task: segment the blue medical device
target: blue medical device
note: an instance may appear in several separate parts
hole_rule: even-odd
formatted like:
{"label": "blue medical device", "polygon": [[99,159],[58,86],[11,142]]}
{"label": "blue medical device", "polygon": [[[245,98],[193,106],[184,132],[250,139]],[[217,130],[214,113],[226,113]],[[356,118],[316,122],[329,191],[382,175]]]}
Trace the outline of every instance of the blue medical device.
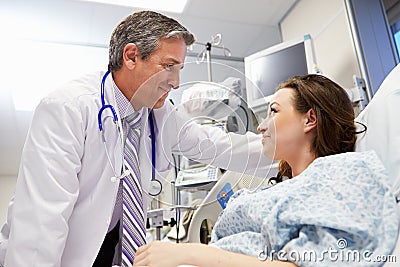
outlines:
{"label": "blue medical device", "polygon": [[224,209],[226,208],[226,205],[230,198],[233,194],[234,193],[232,189],[231,185],[229,182],[224,185],[224,186],[219,192],[217,196],[217,199],[223,210]]}
{"label": "blue medical device", "polygon": [[[105,103],[105,82],[107,77],[110,73],[108,70],[104,75],[102,79],[101,86],[101,103],[102,105],[98,113],[98,121],[99,131],[101,132],[103,144],[104,144],[106,154],[110,165],[113,171],[114,175],[110,180],[114,182],[125,177],[129,175],[130,173],[129,169],[124,165],[123,172],[121,169],[121,173],[122,174],[118,175],[112,163],[107,147],[106,143],[106,139],[104,135],[104,129],[102,119],[103,110],[104,111],[108,109],[112,112],[113,121],[116,126],[121,144],[121,148],[125,147],[124,146],[123,141],[123,133],[118,123],[118,117],[116,112],[113,106]],[[150,188],[148,193],[152,196],[156,196],[160,194],[162,190],[162,185],[160,181],[156,179],[156,175],[155,172],[156,168],[155,145],[155,133],[154,126],[153,111],[150,109],[148,118],[150,127],[151,148],[152,152],[151,154],[152,166],[152,176]],[[121,152],[122,162],[123,162],[124,155],[123,151]]]}

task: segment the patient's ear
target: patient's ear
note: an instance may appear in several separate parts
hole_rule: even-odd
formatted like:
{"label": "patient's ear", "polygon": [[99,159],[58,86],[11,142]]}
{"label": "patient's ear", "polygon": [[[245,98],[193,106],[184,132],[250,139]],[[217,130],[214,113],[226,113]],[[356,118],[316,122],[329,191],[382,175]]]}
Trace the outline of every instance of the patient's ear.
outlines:
{"label": "patient's ear", "polygon": [[304,128],[304,132],[307,133],[311,131],[316,128],[317,124],[317,118],[315,113],[313,109],[310,109],[305,115],[305,121]]}

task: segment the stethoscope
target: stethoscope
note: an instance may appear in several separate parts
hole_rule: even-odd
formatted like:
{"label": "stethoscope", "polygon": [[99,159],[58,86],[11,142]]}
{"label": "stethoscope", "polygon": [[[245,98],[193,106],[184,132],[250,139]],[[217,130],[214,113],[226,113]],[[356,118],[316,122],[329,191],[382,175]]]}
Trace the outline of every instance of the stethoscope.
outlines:
{"label": "stethoscope", "polygon": [[[113,121],[116,126],[118,133],[122,149],[124,147],[123,140],[123,132],[118,121],[118,117],[116,112],[113,106],[105,103],[105,82],[107,77],[110,73],[108,70],[104,75],[102,79],[101,86],[101,103],[102,105],[98,113],[98,124],[108,161],[113,171],[114,175],[111,179],[112,182],[122,179],[130,174],[130,170],[123,163],[123,170],[119,176],[111,160],[110,154],[107,148],[106,139],[104,133],[104,129],[102,119],[102,115],[104,110],[109,109],[113,116]],[[152,196],[156,196],[160,194],[162,190],[162,183],[156,179],[155,170],[156,170],[155,135],[153,113],[150,109],[148,118],[150,127],[151,148],[152,172],[152,177],[150,186],[148,194]],[[124,154],[125,153],[121,152],[122,162],[124,162]]]}

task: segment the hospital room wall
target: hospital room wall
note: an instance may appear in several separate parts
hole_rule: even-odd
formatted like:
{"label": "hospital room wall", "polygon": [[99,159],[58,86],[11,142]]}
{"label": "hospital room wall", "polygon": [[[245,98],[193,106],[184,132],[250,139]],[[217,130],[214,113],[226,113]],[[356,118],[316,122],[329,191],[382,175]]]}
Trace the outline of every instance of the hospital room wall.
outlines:
{"label": "hospital room wall", "polygon": [[282,37],[282,41],[287,41],[307,34],[311,34],[314,50],[315,62],[323,74],[331,78],[344,87],[349,88],[354,87],[352,75],[361,76],[355,51],[353,45],[349,25],[347,21],[345,8],[343,0],[331,0],[327,1],[313,0],[300,0],[281,22],[280,25]]}

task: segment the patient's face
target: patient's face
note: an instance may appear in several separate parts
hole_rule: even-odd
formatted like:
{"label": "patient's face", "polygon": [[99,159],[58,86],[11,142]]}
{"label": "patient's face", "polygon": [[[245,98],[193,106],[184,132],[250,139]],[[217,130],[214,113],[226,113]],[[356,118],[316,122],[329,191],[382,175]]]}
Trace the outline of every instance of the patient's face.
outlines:
{"label": "patient's face", "polygon": [[294,104],[294,90],[289,88],[284,88],[277,91],[272,98],[269,107],[267,118],[262,121],[257,130],[263,135],[262,142],[264,155],[275,160],[285,160],[289,162],[297,155],[300,155],[300,150],[304,148],[305,139],[303,127],[304,123],[304,116],[295,109]]}

